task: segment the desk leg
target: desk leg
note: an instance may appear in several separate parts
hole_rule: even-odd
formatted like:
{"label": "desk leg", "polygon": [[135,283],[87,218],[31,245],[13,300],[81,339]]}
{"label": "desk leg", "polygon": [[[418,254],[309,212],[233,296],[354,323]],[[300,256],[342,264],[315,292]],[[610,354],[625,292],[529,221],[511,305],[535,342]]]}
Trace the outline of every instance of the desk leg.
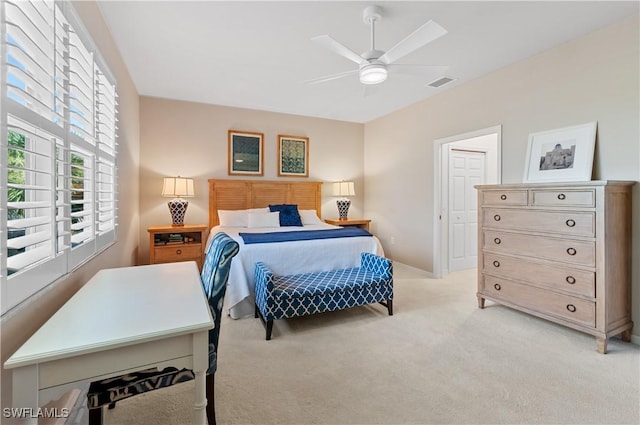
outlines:
{"label": "desk leg", "polygon": [[[208,332],[201,332],[193,335],[193,369],[195,376],[194,423],[197,424],[207,425],[206,407],[207,403],[206,394],[206,372],[208,368]],[[208,402],[214,402],[212,400]]]}
{"label": "desk leg", "polygon": [[12,396],[13,394],[12,407],[16,410],[12,410],[12,415],[22,418],[16,423],[25,424],[37,425],[38,421],[39,393],[38,370],[38,365],[30,365],[32,366],[19,367],[13,370],[12,385],[13,389]]}

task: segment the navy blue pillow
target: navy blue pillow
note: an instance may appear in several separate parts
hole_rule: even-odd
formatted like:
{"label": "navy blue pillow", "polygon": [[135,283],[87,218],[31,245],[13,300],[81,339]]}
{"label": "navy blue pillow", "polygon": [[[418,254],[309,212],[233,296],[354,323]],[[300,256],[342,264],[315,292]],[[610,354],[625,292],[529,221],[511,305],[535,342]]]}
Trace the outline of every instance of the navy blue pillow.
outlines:
{"label": "navy blue pillow", "polygon": [[279,204],[277,205],[269,205],[269,209],[272,213],[277,211],[280,213],[279,216],[280,226],[303,226],[299,212],[296,204]]}

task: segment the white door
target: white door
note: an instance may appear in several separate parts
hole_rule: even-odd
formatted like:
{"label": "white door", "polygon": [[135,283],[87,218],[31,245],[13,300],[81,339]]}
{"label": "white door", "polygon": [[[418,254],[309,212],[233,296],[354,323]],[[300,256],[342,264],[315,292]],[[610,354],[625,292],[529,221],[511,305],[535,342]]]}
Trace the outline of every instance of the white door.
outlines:
{"label": "white door", "polygon": [[451,149],[449,156],[449,272],[477,267],[477,195],[474,185],[483,184],[485,179],[485,152],[479,152]]}

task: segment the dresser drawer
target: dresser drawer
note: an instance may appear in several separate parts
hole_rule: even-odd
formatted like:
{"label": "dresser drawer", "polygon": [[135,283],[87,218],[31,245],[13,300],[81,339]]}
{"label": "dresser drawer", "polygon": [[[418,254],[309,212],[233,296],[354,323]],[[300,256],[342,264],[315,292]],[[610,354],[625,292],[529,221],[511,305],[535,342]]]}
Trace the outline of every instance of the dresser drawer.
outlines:
{"label": "dresser drawer", "polygon": [[188,261],[192,260],[199,261],[201,260],[201,244],[186,244],[182,245],[170,246],[155,247],[155,262],[173,262]]}
{"label": "dresser drawer", "polygon": [[595,190],[532,190],[532,206],[567,206],[590,207],[595,207]]}
{"label": "dresser drawer", "polygon": [[530,310],[541,313],[558,317],[584,326],[595,327],[595,303],[555,292],[519,283],[503,280],[486,275],[484,288],[485,294],[490,297],[506,301]]}
{"label": "dresser drawer", "polygon": [[561,264],[555,265],[544,264],[524,259],[498,255],[497,254],[485,253],[483,259],[483,271],[494,276],[516,279],[523,281],[535,283],[552,289],[556,289],[587,297],[595,297],[595,273],[571,268]]}
{"label": "dresser drawer", "polygon": [[582,236],[593,237],[595,234],[595,218],[594,213],[590,212],[541,211],[537,210],[515,209],[484,208],[482,226],[503,229],[524,230],[572,236]]}
{"label": "dresser drawer", "polygon": [[502,190],[498,191],[482,191],[482,205],[492,205],[527,206],[527,197],[528,193],[527,190]]}
{"label": "dresser drawer", "polygon": [[539,258],[592,267],[595,266],[595,242],[591,241],[580,241],[528,235],[494,231],[483,231],[483,248],[494,253],[504,253]]}

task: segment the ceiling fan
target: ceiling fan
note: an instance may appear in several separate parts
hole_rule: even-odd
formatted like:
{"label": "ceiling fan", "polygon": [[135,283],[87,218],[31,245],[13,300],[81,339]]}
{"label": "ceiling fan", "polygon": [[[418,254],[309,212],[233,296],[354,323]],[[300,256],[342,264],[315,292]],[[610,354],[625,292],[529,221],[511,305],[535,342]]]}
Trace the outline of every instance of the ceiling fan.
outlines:
{"label": "ceiling fan", "polygon": [[363,13],[363,21],[371,26],[371,49],[360,55],[328,35],[323,35],[312,38],[313,42],[338,54],[358,64],[359,68],[306,81],[306,83],[313,84],[325,82],[358,73],[360,82],[368,85],[381,83],[386,80],[389,72],[395,72],[413,74],[422,74],[426,72],[445,69],[447,67],[422,65],[396,64],[397,60],[448,33],[445,29],[437,23],[431,20],[425,23],[394,46],[385,52],[375,49],[375,24],[382,19],[382,8],[378,6],[368,6]]}

